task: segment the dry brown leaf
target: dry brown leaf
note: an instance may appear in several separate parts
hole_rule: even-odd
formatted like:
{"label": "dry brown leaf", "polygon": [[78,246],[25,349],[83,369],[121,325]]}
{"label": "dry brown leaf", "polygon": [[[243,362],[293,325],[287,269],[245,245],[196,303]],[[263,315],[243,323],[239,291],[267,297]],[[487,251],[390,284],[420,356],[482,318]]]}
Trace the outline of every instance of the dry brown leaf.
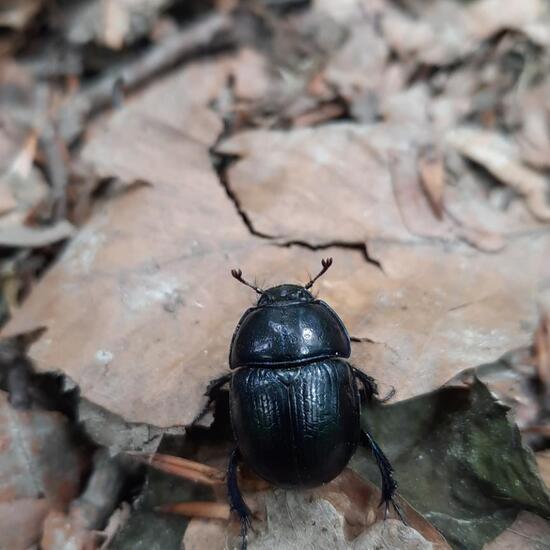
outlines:
{"label": "dry brown leaf", "polygon": [[42,531],[44,520],[48,512],[51,507],[51,503],[45,498],[21,498],[0,503],[0,548],[11,550],[26,550],[34,545],[40,538]]}
{"label": "dry brown leaf", "polygon": [[60,413],[44,411],[21,411],[12,408],[5,393],[0,391],[0,426],[3,449],[1,468],[0,500],[4,502],[21,498],[45,498],[53,505],[63,505],[76,495],[79,489],[80,476],[84,463],[78,452],[73,448],[70,429],[65,418]]}
{"label": "dry brown leaf", "polygon": [[483,550],[516,550],[520,548],[523,550],[546,550],[550,545],[550,525],[548,521],[534,514],[525,511],[520,513],[512,525],[494,540],[483,547]]}
{"label": "dry brown leaf", "polygon": [[[63,508],[77,495],[80,489],[80,482],[85,462],[80,452],[75,449],[70,428],[66,420],[60,413],[36,410],[23,411],[12,409],[6,393],[0,391],[0,441],[2,441],[2,459],[0,463],[0,501],[3,519],[12,518],[10,522],[0,529],[0,547],[5,548],[23,549],[28,547],[15,545],[16,541],[27,544],[35,543],[40,535],[42,521],[49,510]],[[24,519],[25,525],[20,524]]]}
{"label": "dry brown leaf", "polygon": [[[343,302],[340,307],[353,334],[371,341],[358,348],[353,360],[356,365],[364,365],[376,378],[396,387],[398,398],[412,396],[437,387],[447,381],[439,377],[445,374],[453,375],[460,371],[459,365],[472,366],[495,360],[511,349],[529,344],[537,321],[536,300],[532,301],[536,285],[545,280],[550,269],[542,259],[549,253],[550,240],[544,236],[526,238],[508,246],[499,254],[491,255],[441,247],[422,247],[373,242],[369,249],[370,256],[381,261],[386,277],[367,280],[357,277],[348,302]],[[323,294],[329,301],[334,300],[327,290],[329,281],[322,285]],[[346,285],[346,281],[339,281],[337,285]]]}
{"label": "dry brown leaf", "polygon": [[[417,98],[424,93],[417,87],[387,103],[391,122],[367,126],[340,123],[288,132],[276,131],[251,131],[241,133],[221,143],[217,151],[238,157],[238,161],[228,168],[228,183],[255,230],[261,234],[317,246],[335,242],[358,243],[376,239],[409,242],[425,239],[440,239],[450,242],[465,241],[482,250],[492,252],[502,249],[506,245],[502,235],[524,232],[535,227],[530,216],[518,211],[514,204],[504,213],[488,202],[479,183],[464,179],[455,189],[449,189],[443,221],[437,219],[421,187],[417,158],[418,153],[432,139],[427,121],[427,112],[420,114],[414,108]],[[417,112],[407,118],[406,112]]]}
{"label": "dry brown leaf", "polygon": [[305,279],[306,267],[317,265],[316,255],[291,249],[278,251],[250,235],[211,166],[208,150],[222,128],[220,119],[206,106],[225,84],[230,67],[224,59],[218,63],[194,65],[155,86],[109,120],[107,127],[88,142],[82,155],[100,177],[114,176],[128,184],[140,179],[151,183],[103,204],[92,221],[73,240],[58,263],[48,273],[7,330],[45,323],[48,327],[47,336],[35,345],[31,352],[41,369],[60,368],[79,384],[84,397],[130,420],[161,426],[190,424],[203,405],[203,394],[209,380],[225,371],[230,337],[241,313],[254,299],[229,276],[230,269],[238,265],[251,275],[271,273],[273,283],[289,275],[279,265],[292,266],[293,276]]}
{"label": "dry brown leaf", "polygon": [[261,130],[241,133],[221,143],[217,150],[225,154],[236,155],[241,159],[228,169],[228,182],[256,231],[262,234],[289,240],[305,241],[314,246],[335,242],[361,242],[376,237],[391,239],[410,239],[414,237],[403,222],[399,209],[394,200],[394,192],[386,154],[389,149],[401,151],[400,146],[406,151],[407,131],[390,126],[361,126],[353,124],[332,124],[317,128],[296,129],[290,132]]}
{"label": "dry brown leaf", "polygon": [[[308,548],[345,549],[365,550],[373,548],[449,550],[449,546],[440,533],[406,503],[402,502],[409,526],[405,526],[399,521],[391,519],[382,522],[383,511],[379,506],[380,490],[347,468],[336,479],[320,488],[308,491],[286,491],[278,489],[245,495],[248,504],[255,513],[254,529],[249,534],[249,549],[254,550],[273,548],[297,549]],[[185,533],[183,544],[186,548],[209,548],[213,550],[240,547],[240,538],[234,521],[228,536],[227,524],[219,521],[193,519]]]}
{"label": "dry brown leaf", "polygon": [[527,205],[535,218],[542,221],[550,221],[550,205],[546,198],[548,183],[544,176],[521,163],[518,147],[514,143],[507,139],[503,135],[470,127],[462,127],[451,132],[447,137],[448,144],[470,159],[480,164],[501,182],[514,190],[525,198]]}
{"label": "dry brown leaf", "polygon": [[[252,539],[249,545],[251,550],[270,550],[274,548],[284,548],[290,550],[299,550],[306,548],[325,550],[367,550],[374,547],[402,550],[428,550],[434,547],[416,531],[396,520],[375,523],[363,534],[350,543],[346,540],[343,530],[344,517],[327,501],[321,498],[315,500],[302,492],[292,492],[277,491],[265,494],[266,518],[266,526],[260,535]],[[237,548],[237,544],[233,543],[229,548]]]}
{"label": "dry brown leaf", "polygon": [[499,0],[477,0],[466,5],[450,0],[442,0],[437,2],[425,2],[417,1],[407,2],[408,14],[403,11],[388,7],[382,20],[383,33],[390,46],[403,58],[430,65],[445,65],[458,61],[474,51],[481,42],[501,31],[510,29],[525,33],[538,43],[548,44],[549,33],[544,31],[543,21],[548,21],[545,3],[541,0],[527,0],[521,3],[507,4],[504,10]]}

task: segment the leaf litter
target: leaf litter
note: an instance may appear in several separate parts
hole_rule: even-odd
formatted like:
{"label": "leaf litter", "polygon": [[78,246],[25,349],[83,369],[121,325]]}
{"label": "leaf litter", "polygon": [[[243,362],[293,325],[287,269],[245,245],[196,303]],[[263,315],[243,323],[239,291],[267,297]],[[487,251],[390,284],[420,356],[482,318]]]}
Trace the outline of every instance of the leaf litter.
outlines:
{"label": "leaf litter", "polygon": [[[353,337],[354,364],[376,377],[383,389],[397,388],[397,403],[363,413],[395,464],[403,498],[420,512],[410,529],[376,520],[372,465],[360,452],[352,464],[365,479],[345,473],[319,492],[308,495],[256,487],[246,495],[258,508],[252,547],[292,546],[444,548],[546,547],[548,539],[549,498],[526,444],[535,450],[542,476],[547,480],[548,418],[548,327],[544,304],[549,290],[547,75],[549,61],[548,6],[541,0],[503,7],[494,0],[311,2],[191,3],[184,9],[177,0],[77,2],[62,14],[33,1],[1,10],[7,34],[1,38],[0,241],[2,248],[2,314],[5,338],[45,328],[43,335],[25,345],[38,373],[3,364],[2,386],[25,403],[25,385],[40,386],[57,370],[66,388],[78,393],[73,412],[54,413],[40,400],[40,416],[60,414],[112,453],[161,450],[209,463],[203,440],[228,414],[218,407],[212,428],[186,429],[200,410],[207,381],[227,370],[228,341],[240,314],[252,301],[226,274],[236,265],[263,284],[305,280],[323,251],[335,257],[334,272],[317,286],[320,294],[341,314]],[[223,520],[179,520],[160,510],[174,496],[190,515],[201,515],[190,505],[198,498],[216,500],[225,519],[223,488],[211,491],[151,470],[129,517],[122,488],[131,475],[97,452],[87,486],[82,480],[55,511],[40,497],[26,495],[1,503],[6,515],[29,527],[12,546],[41,542],[43,547],[179,548],[224,547],[237,531]],[[214,444],[215,467],[224,469],[228,442]],[[518,429],[487,388],[512,409]],[[68,442],[65,456],[79,452]]]}

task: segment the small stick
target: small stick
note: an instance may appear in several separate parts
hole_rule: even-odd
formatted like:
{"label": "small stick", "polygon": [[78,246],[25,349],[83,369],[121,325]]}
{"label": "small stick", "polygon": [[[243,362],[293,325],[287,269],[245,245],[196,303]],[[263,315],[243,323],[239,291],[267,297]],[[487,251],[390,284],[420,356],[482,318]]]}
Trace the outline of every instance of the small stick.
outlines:
{"label": "small stick", "polygon": [[166,513],[171,513],[189,517],[195,517],[213,519],[229,520],[231,514],[229,505],[225,503],[206,501],[207,502],[196,501],[192,502],[176,503],[174,504],[164,505],[157,508],[158,511]]}
{"label": "small stick", "polygon": [[136,453],[128,453],[142,461],[146,462],[151,466],[161,471],[195,482],[210,485],[219,485],[223,484],[225,477],[224,472],[212,467],[190,460],[170,455],[158,454],[153,455]]}

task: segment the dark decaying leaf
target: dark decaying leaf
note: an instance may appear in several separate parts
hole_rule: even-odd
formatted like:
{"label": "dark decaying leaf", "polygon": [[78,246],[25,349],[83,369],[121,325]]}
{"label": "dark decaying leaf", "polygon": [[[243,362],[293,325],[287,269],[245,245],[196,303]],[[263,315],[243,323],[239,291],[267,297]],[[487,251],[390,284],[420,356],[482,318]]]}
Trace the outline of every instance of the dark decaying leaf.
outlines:
{"label": "dark decaying leaf", "polygon": [[[550,495],[537,473],[533,454],[522,446],[519,431],[507,417],[508,408],[496,401],[482,383],[476,380],[467,388],[447,387],[394,405],[369,408],[364,413],[363,424],[370,429],[391,460],[395,468],[401,494],[441,531],[454,548],[473,550],[480,549],[510,525],[522,509],[546,518],[550,518]],[[377,480],[377,471],[367,454],[357,454],[351,466],[372,480]]]}
{"label": "dark decaying leaf", "polygon": [[122,462],[117,458],[110,457],[106,449],[96,451],[94,458],[93,471],[87,482],[85,490],[71,504],[68,513],[64,513],[58,510],[51,511],[45,519],[40,546],[42,550],[94,550],[98,547],[100,540],[104,541],[110,537],[108,532],[103,533],[99,532],[106,524],[117,504],[126,478],[123,469]]}
{"label": "dark decaying leaf", "polygon": [[65,503],[77,494],[83,462],[78,452],[74,449],[70,428],[65,418],[57,412],[45,411],[22,411],[12,408],[5,393],[0,392],[0,439],[2,443],[2,452],[0,494],[0,500],[4,501],[17,498],[44,497],[54,502]]}
{"label": "dark decaying leaf", "polygon": [[[136,502],[134,502],[132,515],[123,527],[115,536],[109,547],[110,550],[178,550],[183,536],[188,524],[188,520],[180,516],[167,514],[158,511],[158,507],[174,501],[187,501],[199,499],[204,500],[212,495],[210,490],[199,485],[186,482],[164,473],[152,470],[149,474],[143,491]],[[203,546],[211,550],[216,550],[210,546]]]}

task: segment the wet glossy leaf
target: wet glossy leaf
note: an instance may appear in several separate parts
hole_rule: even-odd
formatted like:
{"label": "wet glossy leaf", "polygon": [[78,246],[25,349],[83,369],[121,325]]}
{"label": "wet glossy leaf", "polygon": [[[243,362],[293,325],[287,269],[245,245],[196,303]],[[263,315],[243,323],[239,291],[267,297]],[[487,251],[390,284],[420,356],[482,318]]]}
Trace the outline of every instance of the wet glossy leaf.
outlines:
{"label": "wet glossy leaf", "polygon": [[[550,494],[539,477],[532,452],[523,447],[518,429],[507,417],[507,408],[496,401],[481,382],[475,381],[470,388],[446,387],[431,393],[392,405],[365,409],[362,425],[370,429],[393,463],[402,495],[442,532],[453,547],[472,550],[481,548],[511,524],[521,510],[526,510],[546,518],[550,517]],[[353,462],[353,467],[371,479],[376,480],[376,472],[369,457],[357,454]]]}

